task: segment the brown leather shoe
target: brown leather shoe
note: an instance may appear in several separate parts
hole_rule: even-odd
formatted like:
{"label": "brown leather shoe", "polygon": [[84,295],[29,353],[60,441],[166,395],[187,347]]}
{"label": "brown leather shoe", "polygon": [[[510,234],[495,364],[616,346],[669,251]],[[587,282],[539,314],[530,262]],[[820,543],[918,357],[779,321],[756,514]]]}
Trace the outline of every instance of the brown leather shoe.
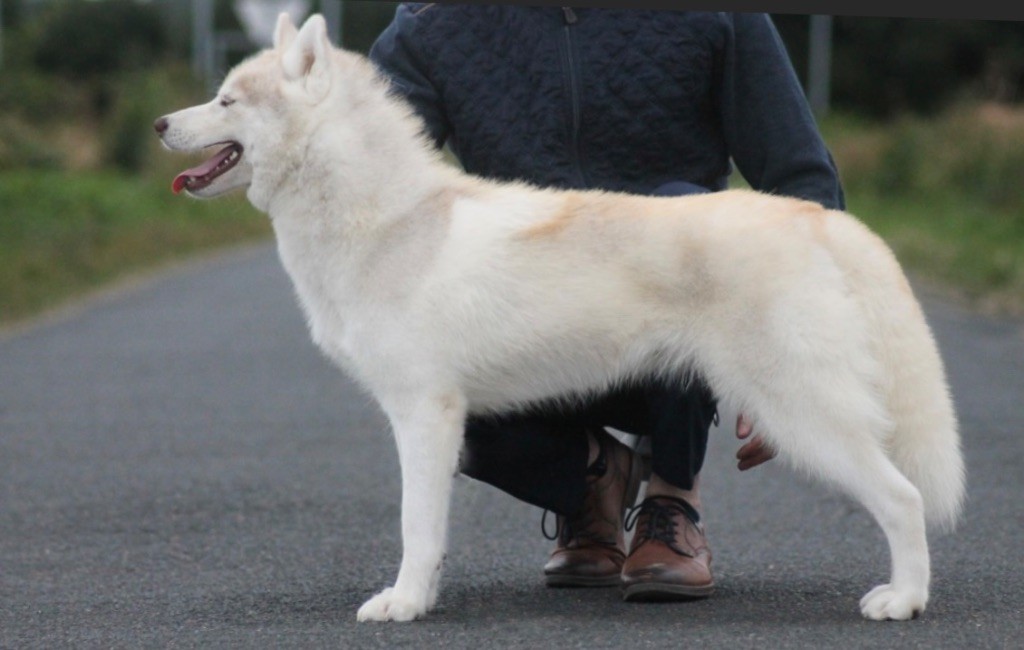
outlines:
{"label": "brown leather shoe", "polygon": [[546,585],[552,587],[602,587],[619,585],[621,568],[626,557],[623,524],[625,510],[635,502],[642,477],[642,458],[606,432],[595,433],[600,447],[599,455],[588,470],[588,489],[581,512],[573,518],[557,516],[557,544],[544,568]]}
{"label": "brown leather shoe", "polygon": [[648,497],[630,514],[636,518],[626,524],[628,528],[636,527],[629,554],[622,568],[623,599],[627,601],[682,600],[708,597],[713,591],[714,585],[710,567],[712,556],[696,511],[685,500],[664,496]]}

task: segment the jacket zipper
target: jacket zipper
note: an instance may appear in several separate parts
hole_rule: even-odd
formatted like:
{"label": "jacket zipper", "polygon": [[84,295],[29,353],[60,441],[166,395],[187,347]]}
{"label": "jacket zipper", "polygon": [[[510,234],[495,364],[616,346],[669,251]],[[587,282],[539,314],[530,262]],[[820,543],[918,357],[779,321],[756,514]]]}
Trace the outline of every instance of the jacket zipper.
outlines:
{"label": "jacket zipper", "polygon": [[580,132],[581,112],[579,83],[574,40],[572,26],[576,24],[578,18],[572,7],[562,6],[564,21],[563,30],[565,38],[565,61],[568,72],[568,81],[571,106],[571,116],[570,153],[574,169],[581,184],[586,188],[589,184],[583,172],[580,150]]}

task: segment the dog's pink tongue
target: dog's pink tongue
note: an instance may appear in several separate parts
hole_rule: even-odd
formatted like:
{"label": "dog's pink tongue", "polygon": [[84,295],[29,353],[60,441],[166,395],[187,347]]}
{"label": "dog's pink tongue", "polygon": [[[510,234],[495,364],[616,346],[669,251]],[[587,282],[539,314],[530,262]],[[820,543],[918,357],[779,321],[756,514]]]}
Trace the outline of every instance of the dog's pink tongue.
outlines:
{"label": "dog's pink tongue", "polygon": [[229,146],[223,149],[211,158],[197,166],[188,169],[178,174],[173,181],[172,186],[172,190],[175,194],[179,193],[189,184],[189,180],[195,178],[201,178],[209,174],[229,156],[230,156],[235,147]]}
{"label": "dog's pink tongue", "polygon": [[172,184],[172,189],[173,193],[177,194],[181,192],[187,184],[189,177],[188,173],[186,172],[175,177]]}

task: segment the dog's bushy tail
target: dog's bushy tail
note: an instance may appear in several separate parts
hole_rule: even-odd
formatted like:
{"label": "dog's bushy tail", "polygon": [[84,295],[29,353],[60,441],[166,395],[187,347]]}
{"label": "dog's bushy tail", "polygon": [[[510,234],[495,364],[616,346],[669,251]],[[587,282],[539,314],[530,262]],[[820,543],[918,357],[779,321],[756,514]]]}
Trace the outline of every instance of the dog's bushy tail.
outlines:
{"label": "dog's bushy tail", "polygon": [[[885,243],[858,223],[856,227],[840,226],[845,258],[857,266],[847,266],[848,277],[853,281],[871,322],[871,334],[885,377],[886,402],[895,426],[885,441],[889,457],[922,494],[927,522],[940,529],[951,530],[958,523],[965,497],[966,478],[956,415],[939,349],[919,304],[897,260]],[[871,251],[866,260],[864,251]]]}
{"label": "dog's bushy tail", "polygon": [[889,403],[895,426],[888,447],[890,458],[922,493],[927,521],[941,529],[952,529],[959,519],[965,495],[965,471],[957,422],[943,367],[936,344],[922,317],[920,322],[903,323],[902,344],[895,340],[889,342],[891,357],[889,361],[893,380]]}

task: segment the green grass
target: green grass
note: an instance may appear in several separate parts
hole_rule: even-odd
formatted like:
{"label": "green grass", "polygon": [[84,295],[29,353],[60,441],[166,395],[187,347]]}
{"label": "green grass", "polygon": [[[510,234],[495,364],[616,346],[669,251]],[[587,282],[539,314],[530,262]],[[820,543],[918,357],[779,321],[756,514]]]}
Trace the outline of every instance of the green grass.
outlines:
{"label": "green grass", "polygon": [[168,183],[160,183],[140,177],[104,172],[75,173],[47,170],[14,170],[0,173],[0,323],[11,323],[132,272],[203,250],[243,240],[269,236],[270,230],[267,219],[252,208],[241,194],[209,203],[171,194]]}
{"label": "green grass", "polygon": [[912,274],[952,290],[967,298],[974,306],[999,314],[1024,315],[1024,147],[1024,111],[997,104],[966,104],[932,118],[907,118],[884,124],[870,124],[842,115],[831,116],[821,127],[837,163],[847,194],[848,208],[887,240],[902,263]]}
{"label": "green grass", "polygon": [[901,262],[913,275],[954,291],[978,308],[995,313],[1014,315],[1024,314],[1024,221],[1019,213],[1009,209],[991,207],[958,193],[940,192],[898,196],[883,196],[868,192],[853,192],[848,198],[848,208],[888,242]]}

